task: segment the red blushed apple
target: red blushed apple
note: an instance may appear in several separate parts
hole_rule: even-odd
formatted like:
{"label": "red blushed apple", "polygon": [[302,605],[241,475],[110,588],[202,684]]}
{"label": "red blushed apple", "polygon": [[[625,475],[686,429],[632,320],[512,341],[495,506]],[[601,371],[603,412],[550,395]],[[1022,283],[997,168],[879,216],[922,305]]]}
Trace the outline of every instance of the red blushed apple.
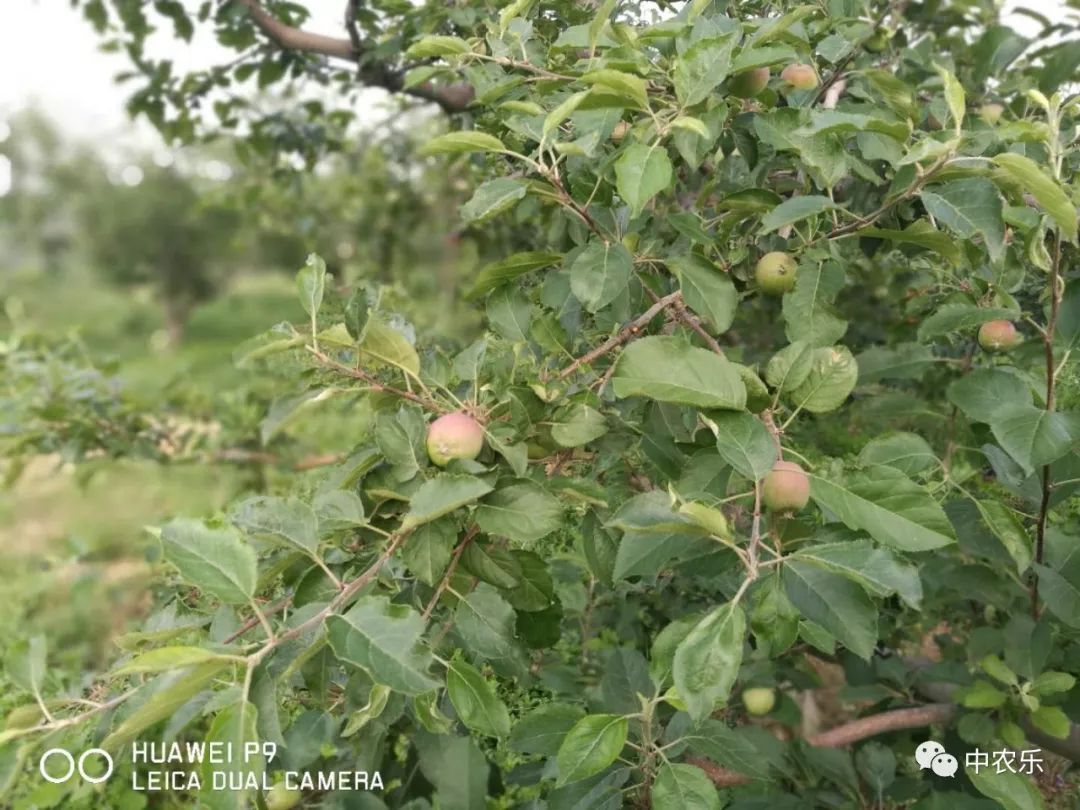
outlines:
{"label": "red blushed apple", "polygon": [[810,483],[807,475],[798,463],[786,461],[778,461],[763,480],[762,499],[766,507],[772,511],[798,511],[808,504],[810,493]]}
{"label": "red blushed apple", "polygon": [[474,459],[482,450],[484,439],[484,429],[471,415],[460,411],[441,416],[429,425],[427,436],[426,447],[430,460],[439,467],[446,466],[452,459]]}
{"label": "red blushed apple", "polygon": [[981,325],[978,334],[978,342],[983,349],[989,352],[1001,352],[1009,350],[1019,342],[1019,336],[1014,324],[1007,320],[992,320]]}

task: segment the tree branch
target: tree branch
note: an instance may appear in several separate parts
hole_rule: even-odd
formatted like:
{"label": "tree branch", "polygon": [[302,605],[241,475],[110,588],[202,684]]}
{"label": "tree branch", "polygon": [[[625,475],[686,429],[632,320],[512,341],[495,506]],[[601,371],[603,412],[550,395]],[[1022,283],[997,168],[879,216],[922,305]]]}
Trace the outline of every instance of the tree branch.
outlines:
{"label": "tree branch", "polygon": [[[807,738],[807,742],[816,747],[839,748],[874,736],[893,731],[930,726],[939,723],[950,723],[957,713],[957,705],[950,703],[935,703],[922,706],[889,711],[861,718]],[[706,759],[690,757],[687,762],[700,768],[717,787],[728,787],[749,782],[750,778],[738,772],[724,768]]]}
{"label": "tree branch", "polygon": [[556,375],[554,379],[563,380],[570,376],[580,367],[588,364],[629,340],[663,310],[681,297],[681,292],[677,291],[659,299],[646,311],[605,342],[574,361]]}
{"label": "tree branch", "polygon": [[354,44],[353,38],[340,38],[309,32],[284,23],[264,8],[258,0],[236,0],[246,8],[257,27],[279,48],[346,60],[360,65],[359,78],[367,86],[380,87],[392,93],[401,93],[436,103],[448,113],[464,111],[471,103],[475,94],[470,84],[460,83],[441,86],[428,81],[409,88],[404,88],[404,79],[400,71],[384,63],[374,63],[364,60],[365,52]]}

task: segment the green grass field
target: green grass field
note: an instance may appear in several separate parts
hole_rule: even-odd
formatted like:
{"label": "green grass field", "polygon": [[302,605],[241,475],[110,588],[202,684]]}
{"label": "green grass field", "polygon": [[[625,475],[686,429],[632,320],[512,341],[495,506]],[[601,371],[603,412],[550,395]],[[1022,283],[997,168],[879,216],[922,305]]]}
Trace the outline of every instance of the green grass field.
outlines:
{"label": "green grass field", "polygon": [[[0,643],[1,650],[19,638],[41,632],[49,636],[55,654],[67,659],[63,671],[80,672],[99,663],[107,653],[108,639],[148,606],[146,590],[150,568],[144,559],[149,537],[145,528],[176,514],[201,515],[221,508],[240,487],[242,472],[233,466],[187,465],[166,466],[134,460],[92,462],[77,469],[50,455],[31,459],[11,490],[0,491],[0,561],[8,575],[0,579],[0,626],[12,629]],[[149,403],[170,386],[178,384],[216,393],[226,391],[238,380],[231,353],[237,344],[280,320],[296,317],[299,311],[292,282],[288,277],[269,275],[237,279],[222,296],[194,311],[184,345],[174,350],[163,346],[161,313],[149,292],[111,289],[85,274],[55,278],[28,272],[8,277],[3,286],[3,307],[10,320],[0,326],[0,335],[16,321],[20,328],[56,334],[78,334],[93,359],[113,358],[128,394]]]}

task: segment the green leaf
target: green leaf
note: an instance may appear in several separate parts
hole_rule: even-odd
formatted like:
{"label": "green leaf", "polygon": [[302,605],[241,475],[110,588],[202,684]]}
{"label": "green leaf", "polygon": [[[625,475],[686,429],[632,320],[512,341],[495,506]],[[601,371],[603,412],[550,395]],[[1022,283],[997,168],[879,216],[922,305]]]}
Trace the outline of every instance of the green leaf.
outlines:
{"label": "green leaf", "polygon": [[955,240],[946,234],[937,230],[927,220],[918,220],[902,230],[878,228],[864,228],[859,231],[860,237],[883,239],[904,244],[916,245],[941,256],[955,266],[961,263],[962,253]]}
{"label": "green leaf", "polygon": [[743,72],[757,68],[783,64],[798,61],[798,56],[790,46],[784,45],[771,45],[773,46],[744,48],[732,64],[731,73],[736,75]]}
{"label": "green leaf", "polygon": [[471,198],[461,209],[461,217],[464,222],[475,225],[484,223],[513,208],[516,203],[525,197],[529,186],[524,180],[509,178],[498,178],[484,183],[478,188]]}
{"label": "green leaf", "polygon": [[958,407],[971,421],[992,423],[1002,414],[1009,411],[1020,411],[1032,406],[1032,393],[1029,385],[1017,375],[1005,370],[995,369],[977,369],[949,384],[946,394],[950,402]]}
{"label": "green leaf", "polygon": [[308,256],[305,266],[298,271],[296,279],[297,287],[301,303],[308,315],[313,318],[320,309],[324,294],[326,270],[325,260],[313,253]]}
{"label": "green leaf", "polygon": [[717,705],[727,701],[741,665],[746,631],[745,615],[738,603],[727,603],[716,608],[699,621],[676,648],[672,669],[675,687],[693,719],[699,722],[709,716]]}
{"label": "green leaf", "polygon": [[781,394],[789,393],[803,384],[811,372],[815,352],[813,348],[801,341],[796,341],[778,352],[769,360],[765,371],[766,381]]}
{"label": "green leaf", "polygon": [[1023,575],[1032,561],[1032,543],[1018,516],[1004,502],[988,499],[977,499],[975,503],[983,520],[1009,553],[1016,565],[1018,575]]}
{"label": "green leaf", "polygon": [[151,726],[172,715],[185,703],[208,686],[229,663],[222,661],[211,661],[188,669],[180,670],[161,676],[145,688],[152,692],[151,696],[122,721],[105,739],[101,745],[108,750],[120,750]]}
{"label": "green leaf", "polygon": [[174,646],[155,649],[137,656],[112,671],[112,677],[119,677],[134,674],[154,673],[182,668],[219,660],[228,660],[229,657],[201,647],[185,646]]}
{"label": "green leaf", "polygon": [[447,691],[451,701],[461,721],[471,729],[485,735],[501,738],[507,737],[512,729],[509,713],[505,705],[497,696],[494,690],[480,672],[466,662],[459,660],[452,660],[447,667]]}
{"label": "green leaf", "polygon": [[701,769],[693,765],[679,763],[675,764],[665,763],[660,767],[651,791],[651,805],[654,810],[720,810],[721,804],[716,788]]}
{"label": "green leaf", "polygon": [[551,436],[560,446],[570,448],[584,445],[608,433],[604,415],[584,403],[575,403],[557,413],[551,425]]}
{"label": "green leaf", "polygon": [[838,262],[829,261],[819,264],[804,264],[797,270],[795,288],[783,296],[783,309],[786,336],[789,342],[801,341],[813,347],[825,347],[834,345],[847,332],[847,321],[839,317],[833,306],[836,296],[844,286],[845,276],[843,268]]}
{"label": "green leaf", "polygon": [[381,684],[373,684],[368,695],[368,702],[362,707],[351,712],[341,734],[344,737],[352,736],[382,715],[393,692],[389,687]]}
{"label": "green leaf", "polygon": [[766,234],[788,225],[792,225],[803,220],[827,211],[839,208],[839,206],[826,196],[807,195],[790,198],[774,208],[761,219],[761,233]]}
{"label": "green leaf", "polygon": [[46,673],[47,659],[47,644],[45,636],[37,634],[26,640],[20,640],[9,653],[5,662],[5,669],[12,681],[21,688],[39,697]]}
{"label": "green leaf", "polygon": [[996,802],[1005,810],[1043,810],[1045,806],[1042,796],[1035,784],[1030,777],[1006,770],[1000,773],[993,768],[985,767],[977,769],[969,768],[964,770],[975,789],[985,796]]}
{"label": "green leaf", "polygon": [[530,545],[558,529],[562,521],[563,508],[559,500],[537,483],[524,479],[517,479],[514,483],[500,487],[486,497],[477,509],[475,515],[476,522],[485,533],[507,537],[519,544]]}
{"label": "green leaf", "polygon": [[372,313],[366,324],[358,348],[370,365],[385,364],[406,371],[415,377],[419,375],[420,364],[418,355],[413,345],[400,331]]}
{"label": "green leaf", "polygon": [[515,613],[510,604],[491,586],[485,583],[477,587],[463,599],[459,599],[455,614],[455,629],[465,642],[465,648],[475,655],[486,660],[500,663],[514,660],[518,650],[515,640]]}
{"label": "green leaf", "polygon": [[861,466],[869,466],[880,465],[892,467],[909,476],[917,475],[939,466],[939,460],[930,445],[920,435],[904,432],[899,432],[871,440],[859,453],[858,461]]}
{"label": "green leaf", "polygon": [[594,87],[598,86],[606,91],[627,101],[629,105],[642,109],[647,109],[649,105],[645,81],[638,76],[613,69],[600,69],[585,74],[581,77],[581,81]]}
{"label": "green leaf", "polygon": [[811,545],[802,548],[792,555],[792,559],[804,560],[846,577],[861,586],[871,594],[884,597],[896,594],[914,609],[919,610],[922,597],[922,586],[918,571],[915,567],[902,561],[889,550],[877,548],[864,539]]}
{"label": "green leaf", "polygon": [[720,413],[705,421],[716,437],[718,451],[723,459],[737,472],[753,481],[760,480],[771,470],[777,459],[777,443],[764,425],[761,420],[747,413]]}
{"label": "green leaf", "polygon": [[740,410],[745,407],[746,391],[738,373],[731,364],[711,351],[691,346],[677,338],[666,336],[650,336],[635,341],[625,348],[617,363],[612,383],[616,397],[644,396],[659,401],[708,408]]}
{"label": "green leaf", "polygon": [[433,586],[442,578],[450,562],[454,546],[457,540],[457,524],[453,519],[448,518],[423,524],[415,529],[405,540],[402,547],[402,556],[407,567],[419,579],[426,584]]}
{"label": "green leaf", "polygon": [[268,496],[253,496],[244,500],[232,510],[231,519],[241,529],[251,534],[270,537],[308,555],[314,555],[318,547],[319,521],[312,508],[299,499]]}
{"label": "green leaf", "polygon": [[435,520],[461,507],[474,502],[493,490],[492,485],[481,479],[470,475],[458,475],[446,473],[441,473],[426,482],[415,492],[410,500],[410,510],[402,521],[401,528],[407,530]]}
{"label": "green leaf", "polygon": [[486,133],[471,131],[450,132],[437,137],[425,144],[419,151],[420,156],[430,156],[442,154],[455,154],[477,152],[506,152],[506,147],[498,138]]}
{"label": "green leaf", "polygon": [[934,67],[940,76],[944,86],[945,99],[954,123],[956,134],[960,133],[964,119],[966,99],[964,88],[953,74],[945,68],[935,63]]}
{"label": "green leaf", "polygon": [[500,588],[514,588],[521,582],[521,570],[520,561],[507,549],[474,541],[467,545],[461,557],[462,565],[467,572],[490,584]]}
{"label": "green leaf", "polygon": [[1043,171],[1041,167],[1029,158],[1012,152],[1005,152],[994,157],[992,161],[1027,192],[1031,194],[1045,211],[1053,218],[1065,239],[1075,242],[1077,237],[1077,210],[1062,187]]}
{"label": "green leaf", "polygon": [[863,132],[874,132],[886,135],[900,142],[907,140],[911,130],[909,122],[862,114],[843,112],[835,110],[810,110],[810,124],[794,130],[793,135],[797,137],[808,138],[824,134],[849,134]]}
{"label": "green leaf", "polygon": [[584,710],[580,706],[564,703],[548,703],[542,704],[514,723],[507,746],[518,753],[548,756],[556,756],[561,743],[569,731],[584,715]]}
{"label": "green leaf", "polygon": [[667,265],[677,273],[685,304],[694,312],[716,333],[724,333],[730,326],[735,316],[738,299],[737,290],[728,276],[713,265],[693,255],[667,260]]}
{"label": "green leaf", "polygon": [[261,782],[267,764],[259,746],[254,754],[248,752],[247,746],[259,744],[258,723],[258,712],[254,705],[246,700],[237,700],[218,712],[211,723],[205,738],[209,750],[221,750],[233,752],[217,762],[214,757],[206,757],[198,764],[204,785],[211,785],[222,779],[224,787],[212,790],[214,808],[230,808],[234,810],[245,810],[250,806],[249,797],[253,789],[252,785]]}
{"label": "green leaf", "polygon": [[609,528],[651,534],[686,533],[699,536],[701,532],[695,528],[695,524],[691,518],[674,511],[670,497],[662,491],[654,490],[638,494],[624,501],[605,525]]}
{"label": "green leaf", "polygon": [[730,69],[732,53],[738,41],[738,33],[729,33],[725,35],[708,37],[697,41],[684,51],[678,58],[675,65],[673,80],[676,96],[683,107],[690,107],[706,99],[713,90],[726,79]]}
{"label": "green leaf", "polygon": [[395,691],[410,695],[416,695],[435,688],[439,685],[427,672],[432,660],[431,653],[420,645],[425,623],[421,616],[405,604],[392,604],[386,596],[368,596],[360,599],[343,615],[332,615],[327,618],[328,641],[336,656],[341,660],[365,670],[374,681],[389,686]]}
{"label": "green leaf", "polygon": [[842,345],[829,348],[815,348],[811,357],[810,371],[803,383],[788,394],[790,401],[798,407],[812,413],[821,413],[835,410],[840,407],[854,388],[858,377],[858,365],[848,349]]}
{"label": "green leaf", "polygon": [[992,261],[996,262],[1002,257],[1004,249],[1004,227],[1002,198],[991,181],[976,177],[952,181],[920,191],[920,198],[927,210],[939,223],[944,225],[962,239],[969,239],[976,236],[982,237]]}
{"label": "green leaf", "polygon": [[375,439],[380,451],[392,468],[392,477],[399,482],[409,481],[416,476],[420,469],[427,466],[427,456],[425,445],[427,426],[422,413],[419,408],[403,405],[395,412],[384,411],[377,414],[375,424]]}
{"label": "green leaf", "polygon": [[1045,695],[1065,693],[1071,691],[1077,682],[1075,676],[1064,672],[1048,671],[1040,674],[1032,681],[1031,688],[1032,693],[1040,696]]}
{"label": "green leaf", "polygon": [[990,676],[1002,683],[1016,687],[1019,683],[1017,676],[998,656],[992,654],[983,657],[980,663],[980,667]]}
{"label": "green leaf", "polygon": [[1080,415],[1044,410],[1033,406],[1011,406],[998,412],[991,423],[991,429],[1000,446],[1030,474],[1037,468],[1050,463],[1070,452],[1080,439]]}
{"label": "green leaf", "polygon": [[560,125],[576,111],[589,96],[589,91],[583,91],[571,95],[557,106],[545,117],[542,129],[542,133],[545,139],[558,129]]}
{"label": "green leaf", "polygon": [[629,283],[633,270],[633,256],[620,242],[611,243],[594,240],[575,258],[570,268],[570,283],[573,294],[589,312],[594,313],[611,303],[623,293]]}
{"label": "green leaf", "polygon": [[1040,707],[1031,713],[1031,722],[1039,729],[1049,735],[1061,739],[1066,739],[1070,736],[1071,726],[1069,718],[1062,709],[1055,706],[1044,706]]}
{"label": "green leaf", "polygon": [[435,35],[427,35],[409,47],[405,54],[411,58],[424,58],[460,55],[471,52],[469,44],[463,39],[455,36]]}
{"label": "green leaf", "polygon": [[862,588],[847,578],[811,563],[793,560],[783,565],[782,578],[787,596],[804,617],[821,626],[859,657],[869,661],[877,641],[877,610]]}
{"label": "green leaf", "polygon": [[523,275],[561,262],[563,258],[562,254],[547,252],[523,252],[512,255],[504,260],[486,265],[480,271],[467,295],[468,299],[475,299]]}
{"label": "green leaf", "polygon": [[926,490],[892,467],[877,467],[851,476],[843,486],[810,473],[811,497],[820,507],[829,511],[851,529],[864,531],[881,543],[906,551],[925,551],[954,543],[956,539],[953,527],[942,509]]}
{"label": "green leaf", "polygon": [[602,771],[616,760],[626,743],[628,732],[628,722],[625,717],[607,714],[587,715],[574,724],[559,747],[556,759],[559,773],[558,784],[563,785],[579,781]]}
{"label": "green leaf", "polygon": [[257,577],[255,551],[244,542],[238,532],[231,528],[210,528],[200,521],[188,519],[175,519],[161,528],[161,540],[165,559],[175,565],[182,578],[225,603],[234,604],[248,603],[254,594]]}
{"label": "green leaf", "polygon": [[865,384],[886,379],[919,379],[934,362],[933,352],[929,347],[913,342],[897,344],[891,347],[874,346],[861,353],[857,358],[859,383]]}
{"label": "green leaf", "polygon": [[929,342],[937,337],[957,332],[973,330],[989,321],[1003,319],[1008,320],[1017,318],[1019,314],[1015,309],[982,307],[972,304],[954,303],[944,305],[922,322],[918,329],[918,339],[923,342]]}
{"label": "green leaf", "polygon": [[668,188],[673,178],[673,171],[671,162],[664,147],[658,144],[650,145],[635,143],[625,149],[615,163],[616,189],[621,199],[630,207],[631,217],[637,217],[653,197]]}

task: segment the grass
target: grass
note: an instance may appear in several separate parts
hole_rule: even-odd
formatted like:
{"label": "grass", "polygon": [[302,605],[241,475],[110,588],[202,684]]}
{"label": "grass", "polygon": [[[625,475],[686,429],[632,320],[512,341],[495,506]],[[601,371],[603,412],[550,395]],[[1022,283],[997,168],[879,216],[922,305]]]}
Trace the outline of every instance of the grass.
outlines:
{"label": "grass", "polygon": [[[221,508],[242,486],[241,472],[234,468],[197,465],[168,467],[139,461],[106,461],[73,467],[52,456],[32,459],[13,489],[0,492],[0,561],[7,573],[0,584],[0,650],[8,650],[17,640],[40,632],[50,640],[50,670],[77,674],[106,665],[111,637],[149,607],[146,526],[156,525],[174,514],[201,515]],[[161,312],[148,290],[121,290],[103,285],[88,274],[53,277],[27,271],[5,277],[2,311],[22,329],[79,336],[93,358],[113,358],[128,392],[149,403],[157,402],[161,393],[178,384],[218,393],[238,385],[232,354],[236,345],[279,321],[302,315],[290,279],[271,275],[237,278],[221,297],[195,310],[185,342],[176,350],[163,346]],[[0,313],[0,333],[7,327]]]}

